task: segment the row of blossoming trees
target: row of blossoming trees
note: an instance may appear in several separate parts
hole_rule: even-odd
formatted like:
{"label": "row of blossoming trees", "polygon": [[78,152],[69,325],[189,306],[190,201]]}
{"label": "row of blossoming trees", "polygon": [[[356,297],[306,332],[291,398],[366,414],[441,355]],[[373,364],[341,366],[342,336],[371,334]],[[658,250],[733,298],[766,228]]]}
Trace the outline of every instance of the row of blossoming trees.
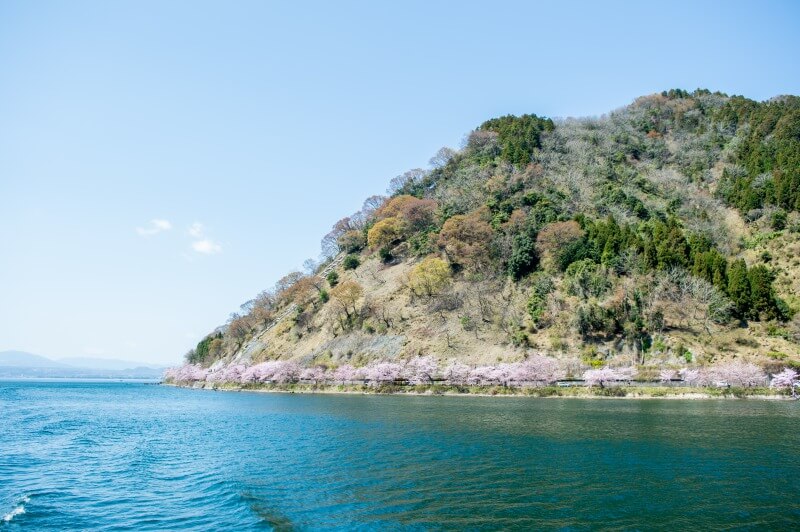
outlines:
{"label": "row of blossoming trees", "polygon": [[522,362],[473,367],[456,361],[442,368],[432,356],[417,357],[402,363],[382,361],[376,361],[358,368],[345,364],[332,370],[319,367],[303,367],[293,361],[268,361],[253,365],[233,364],[214,370],[190,364],[167,370],[163,378],[168,382],[185,383],[198,382],[252,384],[257,383],[273,383],[282,384],[299,382],[348,384],[361,382],[375,386],[392,383],[418,385],[439,382],[455,385],[483,385],[528,386],[549,384],[565,377],[566,372],[557,360],[542,355],[535,355]]}
{"label": "row of blossoming trees", "polygon": [[[167,370],[164,376],[165,382],[182,383],[221,383],[245,385],[264,383],[287,384],[296,382],[319,384],[367,384],[373,386],[388,384],[424,385],[438,382],[451,385],[508,386],[544,386],[566,378],[566,370],[558,360],[542,355],[533,355],[524,361],[473,367],[454,360],[442,368],[432,356],[417,357],[401,363],[396,362],[376,361],[359,368],[344,364],[332,370],[319,367],[304,367],[293,361],[268,361],[253,365],[233,364],[213,370],[190,364]],[[756,364],[734,361],[700,369],[662,370],[658,379],[663,383],[681,382],[691,386],[704,386],[725,385],[745,387],[763,386],[767,381],[767,376]],[[632,367],[589,369],[582,374],[584,383],[590,386],[603,386],[636,379],[636,369]],[[771,386],[791,390],[794,395],[798,382],[798,373],[791,369],[787,369],[773,377]]]}

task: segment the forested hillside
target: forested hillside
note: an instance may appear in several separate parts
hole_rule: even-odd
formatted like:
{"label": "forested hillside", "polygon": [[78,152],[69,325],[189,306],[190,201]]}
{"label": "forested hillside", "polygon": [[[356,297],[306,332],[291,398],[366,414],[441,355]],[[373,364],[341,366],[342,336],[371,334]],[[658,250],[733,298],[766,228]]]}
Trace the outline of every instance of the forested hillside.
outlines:
{"label": "forested hillside", "polygon": [[337,222],[322,242],[323,262],[307,261],[305,272],[291,272],[252,300],[187,354],[187,361],[205,367],[287,360],[320,370],[429,356],[440,363],[491,364],[544,356],[558,360],[567,373],[577,374],[590,368],[636,365],[641,375],[673,368],[748,361],[770,371],[797,364],[800,323],[795,316],[800,306],[800,98],[784,95],[765,102],[701,90],[674,90],[640,98],[628,106],[599,118],[553,120],[532,115],[492,118],[468,134],[460,150],[442,148],[424,169],[413,169],[391,180],[388,196],[368,197],[362,210]]}

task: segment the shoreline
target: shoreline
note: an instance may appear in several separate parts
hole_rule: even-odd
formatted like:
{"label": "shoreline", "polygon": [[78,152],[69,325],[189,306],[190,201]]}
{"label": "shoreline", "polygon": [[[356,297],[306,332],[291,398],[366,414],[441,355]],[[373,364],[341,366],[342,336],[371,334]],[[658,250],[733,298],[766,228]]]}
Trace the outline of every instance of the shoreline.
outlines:
{"label": "shoreline", "polygon": [[443,397],[490,397],[525,398],[602,399],[651,400],[655,399],[676,400],[745,400],[788,401],[798,400],[788,395],[770,393],[764,388],[723,390],[708,388],[698,388],[694,391],[683,393],[666,393],[676,388],[628,387],[595,388],[577,387],[564,388],[552,387],[526,388],[506,388],[494,387],[479,391],[461,391],[455,386],[444,389],[425,386],[402,390],[397,387],[381,387],[375,388],[340,385],[324,386],[300,384],[282,385],[264,385],[248,387],[215,384],[210,386],[205,384],[201,386],[176,383],[161,382],[160,385],[194,390],[253,393],[337,395],[375,395]]}

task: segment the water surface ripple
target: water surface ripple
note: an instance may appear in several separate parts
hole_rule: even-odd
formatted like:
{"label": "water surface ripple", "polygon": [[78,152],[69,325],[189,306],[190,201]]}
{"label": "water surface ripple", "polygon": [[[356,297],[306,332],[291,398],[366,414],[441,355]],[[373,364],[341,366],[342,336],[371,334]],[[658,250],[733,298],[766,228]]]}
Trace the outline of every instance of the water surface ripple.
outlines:
{"label": "water surface ripple", "polygon": [[0,530],[164,530],[337,529],[394,530],[599,529],[725,530],[800,529],[799,403],[755,401],[599,400],[510,398],[289,395],[198,391],[131,383],[28,382],[0,382]]}

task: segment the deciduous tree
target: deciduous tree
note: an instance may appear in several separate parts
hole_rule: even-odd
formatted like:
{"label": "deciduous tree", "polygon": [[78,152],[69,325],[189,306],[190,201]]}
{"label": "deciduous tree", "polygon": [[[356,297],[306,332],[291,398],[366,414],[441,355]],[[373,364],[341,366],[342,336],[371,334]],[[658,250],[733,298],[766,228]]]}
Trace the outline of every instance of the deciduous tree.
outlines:
{"label": "deciduous tree", "polygon": [[375,249],[388,247],[402,240],[405,229],[403,222],[399,217],[388,217],[379,221],[369,230],[367,240],[370,248]]}
{"label": "deciduous tree", "polygon": [[434,256],[429,256],[413,268],[409,275],[409,287],[415,294],[428,297],[432,297],[438,294],[447,287],[450,281],[450,269],[446,261]]}
{"label": "deciduous tree", "polygon": [[439,235],[438,243],[452,263],[464,266],[479,271],[489,265],[492,259],[491,252],[491,245],[493,237],[492,227],[483,218],[481,212],[477,211],[466,215],[457,215],[450,218],[445,222]]}
{"label": "deciduous tree", "polygon": [[542,228],[537,237],[536,243],[536,247],[544,267],[551,269],[558,269],[569,265],[564,263],[563,256],[571,251],[571,247],[581,241],[585,234],[578,223],[574,221],[566,221],[564,222],[557,222],[549,224]]}

